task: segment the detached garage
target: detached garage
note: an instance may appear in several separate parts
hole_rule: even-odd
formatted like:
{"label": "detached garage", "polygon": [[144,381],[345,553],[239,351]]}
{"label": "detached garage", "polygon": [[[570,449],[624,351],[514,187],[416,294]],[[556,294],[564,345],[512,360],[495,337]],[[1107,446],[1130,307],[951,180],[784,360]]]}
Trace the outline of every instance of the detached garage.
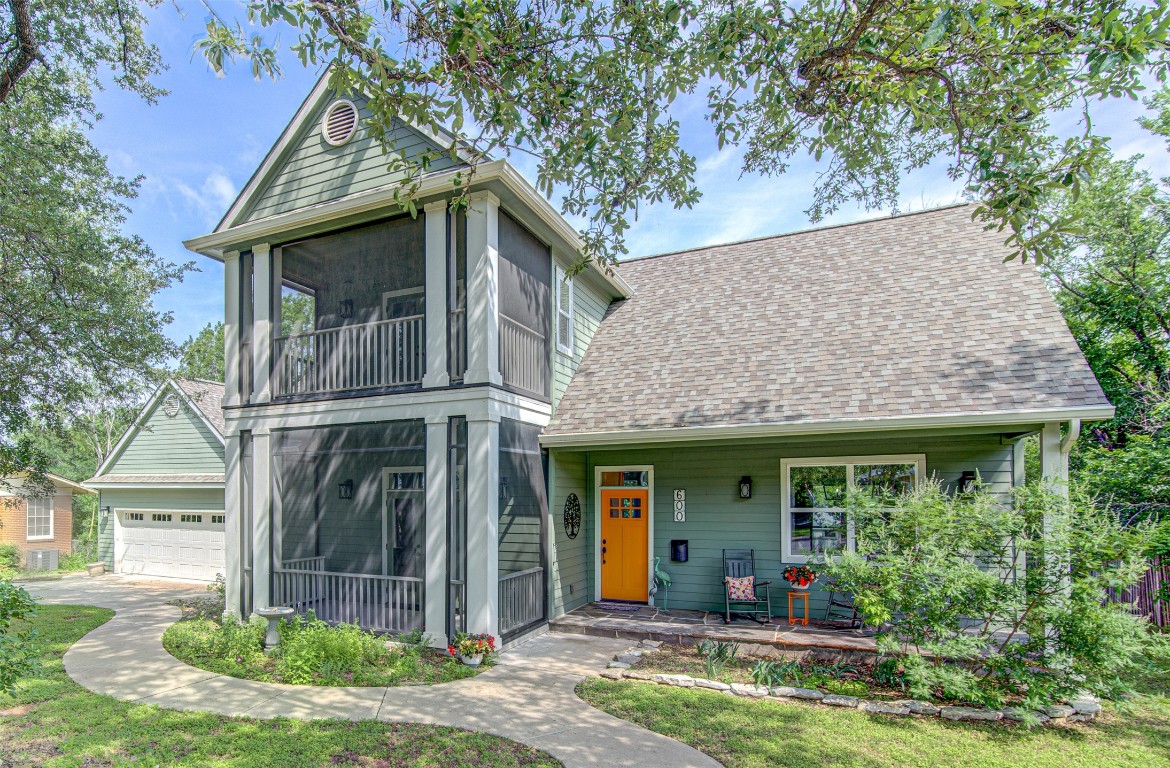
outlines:
{"label": "detached garage", "polygon": [[95,476],[84,484],[100,492],[99,554],[113,572],[166,578],[211,581],[225,570],[224,425],[221,407],[223,384],[198,380],[174,379],[161,386]]}

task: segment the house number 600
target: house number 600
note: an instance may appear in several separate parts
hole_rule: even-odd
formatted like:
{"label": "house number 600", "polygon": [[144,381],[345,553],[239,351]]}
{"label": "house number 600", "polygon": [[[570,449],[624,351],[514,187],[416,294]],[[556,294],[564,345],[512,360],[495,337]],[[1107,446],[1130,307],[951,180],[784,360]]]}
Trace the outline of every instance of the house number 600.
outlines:
{"label": "house number 600", "polygon": [[674,520],[680,523],[685,522],[685,490],[674,490]]}

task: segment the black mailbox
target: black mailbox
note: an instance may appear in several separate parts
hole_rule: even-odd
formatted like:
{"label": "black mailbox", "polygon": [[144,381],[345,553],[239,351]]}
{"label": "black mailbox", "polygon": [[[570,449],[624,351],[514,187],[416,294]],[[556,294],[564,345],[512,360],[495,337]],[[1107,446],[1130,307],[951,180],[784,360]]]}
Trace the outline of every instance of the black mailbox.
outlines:
{"label": "black mailbox", "polygon": [[670,544],[671,562],[688,562],[688,540],[672,540]]}

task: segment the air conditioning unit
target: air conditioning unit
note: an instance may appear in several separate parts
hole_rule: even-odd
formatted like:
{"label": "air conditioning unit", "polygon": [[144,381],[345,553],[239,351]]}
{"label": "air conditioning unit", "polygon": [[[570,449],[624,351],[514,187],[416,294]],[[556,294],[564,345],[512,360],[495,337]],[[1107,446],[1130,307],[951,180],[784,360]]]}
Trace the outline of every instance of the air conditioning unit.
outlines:
{"label": "air conditioning unit", "polygon": [[59,551],[56,549],[46,549],[42,550],[28,550],[26,553],[26,569],[34,571],[54,571],[58,569],[59,559]]}

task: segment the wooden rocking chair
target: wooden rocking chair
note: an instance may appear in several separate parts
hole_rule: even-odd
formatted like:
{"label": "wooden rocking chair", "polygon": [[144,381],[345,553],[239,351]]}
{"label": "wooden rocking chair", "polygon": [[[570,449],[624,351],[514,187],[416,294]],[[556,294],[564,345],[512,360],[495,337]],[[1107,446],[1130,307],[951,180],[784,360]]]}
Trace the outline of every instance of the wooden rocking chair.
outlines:
{"label": "wooden rocking chair", "polygon": [[[755,581],[751,599],[739,597],[733,600],[728,579],[755,576],[754,561],[754,550],[723,550],[724,572],[723,582],[725,599],[725,625],[731,622],[732,606],[738,606],[735,612],[747,614],[754,620],[762,624],[771,620],[770,581]],[[759,591],[762,587],[765,595],[760,598]],[[763,615],[763,621],[758,617]]]}

